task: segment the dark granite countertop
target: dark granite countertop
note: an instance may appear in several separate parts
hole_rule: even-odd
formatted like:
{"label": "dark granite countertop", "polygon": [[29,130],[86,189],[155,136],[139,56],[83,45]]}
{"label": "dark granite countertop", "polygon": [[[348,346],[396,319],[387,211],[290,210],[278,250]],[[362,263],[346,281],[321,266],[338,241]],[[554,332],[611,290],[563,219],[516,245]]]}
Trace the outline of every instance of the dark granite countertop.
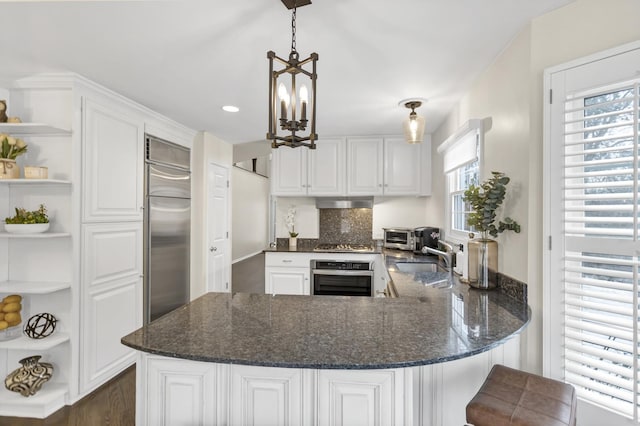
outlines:
{"label": "dark granite countertop", "polygon": [[171,357],[210,362],[296,368],[348,369],[371,369],[405,367],[438,363],[471,356],[494,348],[522,330],[530,319],[530,310],[525,303],[501,291],[483,291],[474,289],[453,279],[433,285],[423,273],[404,273],[394,268],[397,262],[424,262],[427,258],[405,253],[397,256],[385,254],[385,260],[399,297],[395,298],[363,298],[359,297],[271,295],[240,293],[209,293],[123,338],[124,344],[140,351]]}

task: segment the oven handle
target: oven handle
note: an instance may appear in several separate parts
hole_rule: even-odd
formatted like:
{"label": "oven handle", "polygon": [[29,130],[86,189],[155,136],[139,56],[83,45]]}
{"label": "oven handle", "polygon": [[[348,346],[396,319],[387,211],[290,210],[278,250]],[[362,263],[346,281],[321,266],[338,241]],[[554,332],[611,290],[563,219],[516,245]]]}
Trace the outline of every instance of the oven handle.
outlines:
{"label": "oven handle", "polygon": [[324,270],[312,269],[312,275],[331,275],[352,276],[373,276],[373,271],[369,270]]}

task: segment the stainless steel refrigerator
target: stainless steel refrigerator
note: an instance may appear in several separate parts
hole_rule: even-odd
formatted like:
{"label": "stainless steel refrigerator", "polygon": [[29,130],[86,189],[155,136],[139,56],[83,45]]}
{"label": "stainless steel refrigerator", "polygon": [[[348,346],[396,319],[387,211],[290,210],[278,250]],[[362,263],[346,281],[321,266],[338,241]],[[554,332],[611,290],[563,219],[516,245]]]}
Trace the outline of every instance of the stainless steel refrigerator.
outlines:
{"label": "stainless steel refrigerator", "polygon": [[145,206],[144,229],[144,319],[146,324],[189,302],[190,288],[189,268],[190,256],[191,177],[190,172],[190,150],[146,134],[145,139]]}

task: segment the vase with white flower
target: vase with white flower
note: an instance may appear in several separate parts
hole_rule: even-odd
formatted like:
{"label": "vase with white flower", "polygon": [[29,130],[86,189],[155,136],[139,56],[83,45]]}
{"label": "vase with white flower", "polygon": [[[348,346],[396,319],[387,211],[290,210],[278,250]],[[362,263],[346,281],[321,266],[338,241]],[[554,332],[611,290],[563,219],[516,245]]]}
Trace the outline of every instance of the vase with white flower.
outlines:
{"label": "vase with white flower", "polygon": [[16,158],[21,155],[27,152],[27,144],[21,139],[13,137],[7,134],[0,134],[0,179],[16,179],[20,177],[19,169],[16,163]]}
{"label": "vase with white flower", "polygon": [[289,236],[289,248],[297,248],[297,240],[298,232],[295,231],[295,225],[296,209],[295,205],[291,205],[288,210],[285,218],[285,222],[288,230]]}

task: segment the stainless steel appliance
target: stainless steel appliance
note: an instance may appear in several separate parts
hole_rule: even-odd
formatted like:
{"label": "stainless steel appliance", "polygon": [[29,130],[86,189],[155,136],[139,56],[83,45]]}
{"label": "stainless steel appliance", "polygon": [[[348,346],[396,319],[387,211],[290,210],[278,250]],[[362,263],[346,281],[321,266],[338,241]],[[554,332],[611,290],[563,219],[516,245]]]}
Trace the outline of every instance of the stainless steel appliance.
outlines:
{"label": "stainless steel appliance", "polygon": [[414,229],[408,228],[383,228],[384,234],[383,244],[385,248],[390,248],[411,251],[415,251],[415,246]]}
{"label": "stainless steel appliance", "polygon": [[145,204],[144,227],[144,320],[146,324],[189,302],[190,290],[189,266],[190,260],[190,227],[191,203],[190,150],[146,134],[145,139]]}
{"label": "stainless steel appliance", "polygon": [[311,286],[313,295],[332,295],[355,296],[373,296],[373,267],[372,262],[363,261],[311,260]]}
{"label": "stainless steel appliance", "polygon": [[414,253],[422,254],[422,248],[426,246],[432,248],[437,249],[440,236],[440,229],[436,227],[420,227],[414,229],[414,234],[415,244]]}

